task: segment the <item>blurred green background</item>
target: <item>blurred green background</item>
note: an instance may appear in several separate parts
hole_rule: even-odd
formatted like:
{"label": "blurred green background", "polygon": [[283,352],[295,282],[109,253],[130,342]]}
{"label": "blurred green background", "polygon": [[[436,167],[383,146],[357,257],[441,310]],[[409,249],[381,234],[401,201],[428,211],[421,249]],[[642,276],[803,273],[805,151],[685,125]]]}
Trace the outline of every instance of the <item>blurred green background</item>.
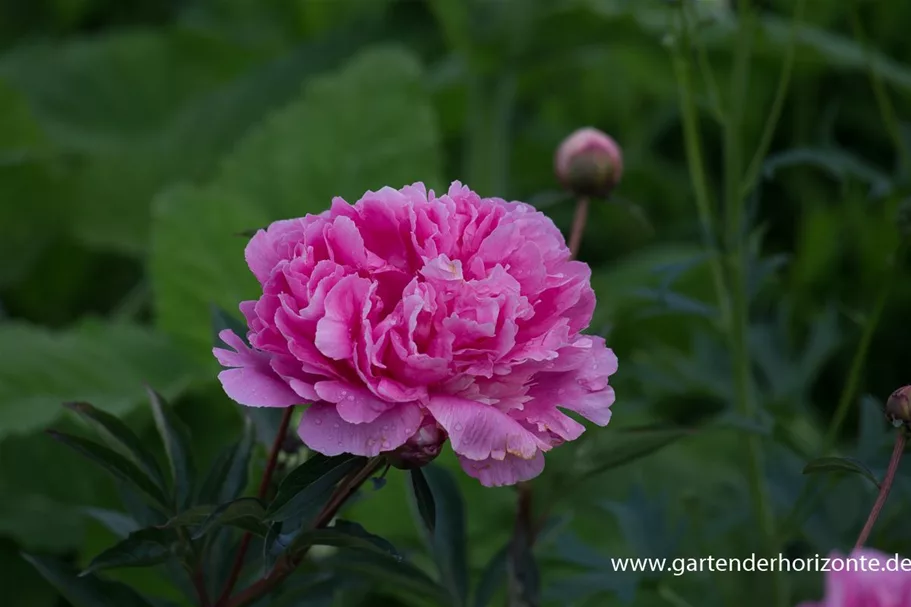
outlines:
{"label": "blurred green background", "polygon": [[[611,572],[609,556],[745,556],[760,550],[741,457],[744,432],[762,434],[772,503],[779,520],[787,519],[807,478],[800,471],[819,451],[862,333],[886,283],[891,286],[838,448],[882,474],[892,438],[878,408],[893,389],[909,381],[911,274],[906,267],[891,275],[888,263],[899,241],[895,217],[911,176],[898,150],[911,144],[911,3],[807,0],[804,22],[792,30],[792,1],[762,1],[744,117],[747,160],[758,145],[790,43],[796,43],[794,71],[757,190],[749,195],[756,245],[751,267],[751,350],[763,418],[748,424],[732,412],[728,351],[713,326],[714,305],[687,169],[672,61],[674,2],[634,0],[1,0],[0,13],[0,586],[9,607],[47,607],[67,604],[18,556],[22,549],[84,563],[115,537],[90,516],[92,508],[118,508],[114,484],[41,433],[47,425],[72,426],[59,404],[82,399],[122,416],[134,427],[153,435],[142,389],[145,381],[172,399],[192,432],[198,461],[207,462],[239,433],[243,413],[219,391],[212,356],[211,304],[235,311],[238,301],[255,297],[257,285],[243,263],[244,231],[326,208],[334,194],[353,202],[364,190],[423,181],[439,191],[458,178],[483,195],[530,201],[567,232],[575,202],[558,188],[552,172],[553,150],[574,129],[591,124],[612,135],[624,149],[626,172],[614,200],[593,206],[579,258],[591,264],[599,303],[591,331],[604,334],[620,358],[613,423],[554,453],[535,489],[565,523],[538,546],[544,599],[547,605],[753,605],[751,589],[768,584],[762,574],[653,575]],[[876,493],[859,475],[840,479],[781,539],[787,555],[808,556],[851,548]],[[513,524],[514,490],[484,489],[462,477],[468,511],[474,573],[508,540]],[[356,504],[349,517],[408,551],[420,545],[405,504],[401,475],[391,472],[388,486]],[[726,92],[737,17],[726,1],[698,1],[698,50]],[[900,515],[911,499],[911,479],[905,466],[870,543],[888,552],[911,550],[911,518]],[[710,190],[721,194],[721,128],[714,111],[713,88],[695,72]],[[623,432],[647,423],[686,428],[686,436],[632,464],[583,477],[619,447],[648,453],[678,434]],[[821,574],[789,575],[794,601],[821,594]],[[153,594],[171,596],[154,570],[116,574]],[[396,604],[397,598],[360,588],[336,604]],[[895,124],[886,128],[870,76],[878,78],[895,106]]]}

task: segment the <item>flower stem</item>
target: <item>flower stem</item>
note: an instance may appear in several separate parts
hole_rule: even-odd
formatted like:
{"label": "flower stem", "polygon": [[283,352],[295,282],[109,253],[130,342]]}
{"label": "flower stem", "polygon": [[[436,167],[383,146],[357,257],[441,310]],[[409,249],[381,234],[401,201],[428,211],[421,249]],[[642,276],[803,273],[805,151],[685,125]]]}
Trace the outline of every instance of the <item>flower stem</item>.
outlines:
{"label": "flower stem", "polygon": [[570,237],[569,246],[572,259],[576,258],[582,239],[587,219],[590,202],[589,198],[585,196],[580,196],[577,201]]}
{"label": "flower stem", "polygon": [[[284,412],[271,448],[268,460],[257,493],[259,499],[265,498],[269,489],[281,448],[287,434],[294,407],[287,407]],[[247,531],[243,536],[229,576],[224,588],[216,603],[216,607],[222,607],[226,605],[242,571],[245,557],[252,539],[252,534]]]}
{"label": "flower stem", "polygon": [[[272,590],[287,578],[296,568],[306,553],[306,547],[302,552],[292,555],[283,555],[267,575],[238,594],[227,603],[227,607],[246,607]],[[379,456],[368,460],[364,467],[354,472],[341,482],[323,509],[314,521],[313,528],[325,527],[334,517],[342,506],[357,490],[384,462],[384,458]]]}
{"label": "flower stem", "polygon": [[878,518],[891,490],[897,470],[903,454],[906,443],[905,428],[901,427],[897,433],[894,448],[884,480],[882,481],[879,494],[867,520],[859,536],[855,545],[855,550],[863,546],[866,542]]}

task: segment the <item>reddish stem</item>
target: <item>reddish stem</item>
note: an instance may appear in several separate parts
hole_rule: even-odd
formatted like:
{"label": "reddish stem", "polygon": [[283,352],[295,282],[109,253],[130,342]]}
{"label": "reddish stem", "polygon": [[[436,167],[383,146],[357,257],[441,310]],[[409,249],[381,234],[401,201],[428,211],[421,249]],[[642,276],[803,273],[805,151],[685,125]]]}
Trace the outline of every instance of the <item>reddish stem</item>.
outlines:
{"label": "reddish stem", "polygon": [[855,545],[855,550],[863,546],[867,540],[891,490],[896,473],[903,454],[906,443],[905,429],[901,428],[897,434],[894,448],[885,477],[880,487],[880,492],[867,520],[859,536]]}
{"label": "reddish stem", "polygon": [[[306,553],[306,549],[295,555],[285,555],[280,558],[268,575],[250,586],[238,594],[228,603],[228,607],[244,607],[266,594],[277,586],[294,571],[300,561]],[[329,524],[344,503],[383,463],[383,457],[377,457],[368,461],[366,465],[342,482],[332,496],[327,504],[316,518],[313,524],[313,528],[320,528]]]}
{"label": "reddish stem", "polygon": [[[271,448],[268,460],[259,486],[257,495],[259,499],[264,499],[269,489],[277,463],[278,456],[287,433],[294,407],[287,407],[284,412]],[[245,557],[252,539],[252,533],[246,532],[243,537],[226,584],[216,603],[216,607],[222,607],[227,604],[234,587],[238,580],[243,567]]]}
{"label": "reddish stem", "polygon": [[201,567],[197,566],[193,572],[192,581],[200,602],[200,607],[210,607],[211,604],[208,593],[206,589],[205,581],[203,571]]}
{"label": "reddish stem", "polygon": [[576,257],[581,243],[587,218],[590,198],[583,196],[578,198],[569,241],[569,247],[572,259]]}

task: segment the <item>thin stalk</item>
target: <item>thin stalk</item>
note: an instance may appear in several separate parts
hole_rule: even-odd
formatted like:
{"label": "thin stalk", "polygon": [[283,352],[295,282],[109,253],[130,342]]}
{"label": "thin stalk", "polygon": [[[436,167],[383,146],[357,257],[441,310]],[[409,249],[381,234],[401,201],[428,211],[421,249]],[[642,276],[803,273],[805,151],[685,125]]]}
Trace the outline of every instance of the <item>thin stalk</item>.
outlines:
{"label": "thin stalk", "polygon": [[730,317],[729,302],[726,293],[723,269],[718,252],[713,207],[710,197],[702,153],[702,143],[698,123],[698,115],[693,93],[691,74],[691,67],[686,54],[690,46],[690,39],[687,21],[684,15],[682,22],[684,48],[676,50],[672,58],[679,91],[685,145],[688,167],[694,191],[697,213],[705,246],[711,254],[709,260],[716,297],[720,307],[722,328],[728,326]]}
{"label": "thin stalk", "polygon": [[904,164],[905,169],[911,173],[911,152],[906,141],[901,135],[900,125],[888,93],[883,82],[880,72],[873,63],[874,58],[868,43],[856,9],[852,11],[852,25],[856,36],[861,43],[867,64],[867,69],[880,113],[890,137]]}
{"label": "thin stalk", "polygon": [[[746,419],[754,419],[756,412],[748,339],[749,305],[746,284],[747,265],[744,226],[745,199],[742,192],[743,158],[742,126],[754,32],[753,23],[754,16],[748,0],[740,0],[741,25],[734,57],[734,74],[731,81],[730,104],[726,117],[724,135],[726,235],[728,277],[728,289],[731,305],[731,321],[728,333],[730,343],[737,407]],[[750,433],[745,440],[748,479],[753,509],[757,517],[765,552],[770,555],[779,552],[775,521],[765,480],[762,445],[759,437]],[[780,571],[774,571],[770,577],[772,604],[781,607],[787,604],[787,591]]]}
{"label": "thin stalk", "polygon": [[580,196],[577,201],[570,237],[569,246],[570,252],[573,259],[577,256],[584,232],[590,203],[589,197],[584,196]]}
{"label": "thin stalk", "polygon": [[[270,486],[281,448],[287,434],[294,407],[287,407],[284,412],[271,448],[268,460],[257,493],[259,499],[264,499]],[[252,539],[252,534],[247,531],[243,536],[228,579],[216,603],[217,607],[226,605],[242,571],[245,557]]]}
{"label": "thin stalk", "polygon": [[[695,40],[695,44],[700,72],[705,83],[708,94],[710,108],[715,118],[719,123],[723,124],[724,118],[719,90],[711,66],[705,44],[702,43],[701,39],[697,36]],[[684,36],[689,39],[689,21],[687,7],[694,3],[685,2],[680,3],[683,14],[683,26]]]}
{"label": "thin stalk", "polygon": [[781,113],[791,85],[791,76],[794,72],[794,59],[797,54],[797,33],[800,29],[800,24],[803,19],[803,12],[805,0],[797,0],[797,4],[794,8],[794,16],[791,21],[791,36],[778,79],[778,87],[763,129],[759,144],[747,170],[747,175],[743,185],[742,196],[749,194],[758,179],[762,163],[769,151]]}
{"label": "thin stalk", "polygon": [[[246,607],[260,598],[281,584],[296,568],[306,554],[306,550],[294,555],[286,555],[280,558],[268,575],[253,584],[238,594],[228,603],[228,607]],[[383,465],[384,459],[381,455],[369,460],[363,468],[354,472],[341,482],[326,505],[314,521],[313,528],[321,528],[326,526],[335,516],[340,508],[377,469]]]}
{"label": "thin stalk", "polygon": [[892,487],[897,470],[903,454],[906,443],[905,428],[903,427],[898,430],[893,451],[885,477],[882,481],[880,491],[868,518],[859,536],[855,545],[855,550],[862,547],[866,542],[884,506]]}

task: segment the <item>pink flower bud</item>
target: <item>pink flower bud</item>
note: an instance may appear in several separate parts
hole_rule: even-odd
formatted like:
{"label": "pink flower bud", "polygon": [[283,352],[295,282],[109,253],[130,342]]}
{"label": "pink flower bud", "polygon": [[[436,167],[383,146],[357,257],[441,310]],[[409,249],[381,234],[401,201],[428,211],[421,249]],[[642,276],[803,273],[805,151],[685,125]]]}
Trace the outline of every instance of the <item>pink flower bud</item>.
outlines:
{"label": "pink flower bud", "polygon": [[888,420],[896,425],[908,424],[911,423],[911,386],[905,386],[898,389],[891,394],[887,402],[885,409],[885,413]]}
{"label": "pink flower bud", "polygon": [[441,428],[431,416],[426,416],[418,430],[402,446],[387,455],[387,459],[391,465],[401,469],[411,469],[423,467],[435,459],[439,454],[443,445],[447,438],[445,431]]}
{"label": "pink flower bud", "polygon": [[562,142],[555,155],[555,170],[558,180],[569,190],[580,196],[592,196],[607,197],[613,189],[620,181],[623,169],[622,153],[616,142],[609,136],[595,128],[587,127],[575,131]]}

